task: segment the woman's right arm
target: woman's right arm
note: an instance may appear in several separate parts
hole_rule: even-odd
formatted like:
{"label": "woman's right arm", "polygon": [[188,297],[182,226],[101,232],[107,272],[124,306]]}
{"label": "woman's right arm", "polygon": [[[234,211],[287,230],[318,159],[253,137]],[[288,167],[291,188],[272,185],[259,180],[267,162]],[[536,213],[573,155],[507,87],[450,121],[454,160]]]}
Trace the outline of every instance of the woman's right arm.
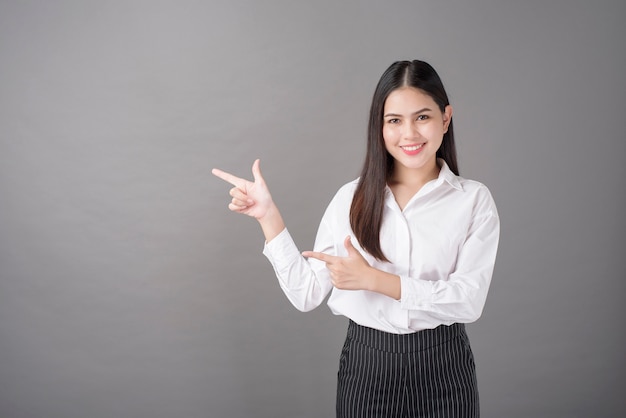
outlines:
{"label": "woman's right arm", "polygon": [[[320,305],[332,287],[327,271],[323,264],[312,265],[316,260],[308,261],[301,255],[285,226],[283,219],[277,207],[274,203],[268,188],[261,174],[258,160],[251,166],[255,181],[251,182],[218,169],[212,169],[213,174],[234,186],[230,191],[231,201],[228,206],[231,211],[254,217],[259,222],[265,237],[266,243],[263,253],[268,258],[274,269],[280,285],[286,296],[295,307],[302,311],[309,311]],[[318,233],[317,242],[325,242],[330,240],[330,234]],[[323,245],[323,252],[331,249]],[[327,231],[324,227],[319,231]]]}

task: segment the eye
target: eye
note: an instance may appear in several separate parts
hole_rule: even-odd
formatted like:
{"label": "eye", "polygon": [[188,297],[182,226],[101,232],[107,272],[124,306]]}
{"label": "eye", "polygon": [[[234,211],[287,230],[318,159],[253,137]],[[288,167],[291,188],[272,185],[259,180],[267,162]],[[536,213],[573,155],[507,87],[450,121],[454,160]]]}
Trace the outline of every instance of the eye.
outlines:
{"label": "eye", "polygon": [[429,119],[429,116],[424,114],[420,115],[417,118],[418,121],[423,121]]}
{"label": "eye", "polygon": [[397,118],[390,118],[392,119],[388,119],[387,122],[388,123],[392,124],[396,124],[400,123],[400,120]]}

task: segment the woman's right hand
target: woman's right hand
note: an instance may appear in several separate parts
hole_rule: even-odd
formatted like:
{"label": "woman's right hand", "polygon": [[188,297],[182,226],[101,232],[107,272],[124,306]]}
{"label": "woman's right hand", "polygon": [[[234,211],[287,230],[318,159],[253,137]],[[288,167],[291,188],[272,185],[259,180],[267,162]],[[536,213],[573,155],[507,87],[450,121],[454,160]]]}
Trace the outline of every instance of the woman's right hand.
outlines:
{"label": "woman's right hand", "polygon": [[259,221],[267,242],[271,241],[276,236],[285,229],[284,222],[280,213],[274,203],[268,188],[261,174],[260,167],[260,160],[257,159],[253,164],[252,169],[254,182],[243,179],[218,169],[213,169],[212,173],[216,176],[226,181],[234,186],[230,191],[232,199],[228,206],[231,211],[244,214],[255,218]]}
{"label": "woman's right hand", "polygon": [[260,169],[260,160],[258,159],[253,163],[252,170],[254,182],[237,177],[231,174],[215,168],[212,170],[212,174],[235,186],[230,191],[230,195],[232,199],[228,206],[231,211],[244,214],[255,218],[260,221],[268,214],[274,205],[270,192],[262,176]]}

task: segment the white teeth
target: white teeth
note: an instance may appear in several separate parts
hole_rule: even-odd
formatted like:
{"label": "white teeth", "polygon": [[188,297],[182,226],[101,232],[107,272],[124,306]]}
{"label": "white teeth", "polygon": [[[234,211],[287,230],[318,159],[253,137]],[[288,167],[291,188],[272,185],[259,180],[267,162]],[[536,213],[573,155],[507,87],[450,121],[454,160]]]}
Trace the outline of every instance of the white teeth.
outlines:
{"label": "white teeth", "polygon": [[402,148],[408,151],[414,151],[421,148],[424,145],[422,144],[418,144],[420,145],[408,146],[403,146]]}

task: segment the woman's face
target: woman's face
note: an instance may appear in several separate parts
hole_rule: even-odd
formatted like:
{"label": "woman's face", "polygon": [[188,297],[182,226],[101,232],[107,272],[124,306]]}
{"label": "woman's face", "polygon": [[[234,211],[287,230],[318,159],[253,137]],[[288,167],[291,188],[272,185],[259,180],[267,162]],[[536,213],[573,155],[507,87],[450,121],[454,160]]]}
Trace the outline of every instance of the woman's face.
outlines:
{"label": "woman's face", "polygon": [[382,132],[386,149],[395,160],[396,171],[403,169],[426,172],[435,168],[436,162],[436,153],[441,145],[444,133],[446,133],[452,116],[452,107],[447,105],[442,113],[439,107],[431,97],[420,90],[412,87],[403,87],[391,92],[385,102],[383,113],[383,127]]}

